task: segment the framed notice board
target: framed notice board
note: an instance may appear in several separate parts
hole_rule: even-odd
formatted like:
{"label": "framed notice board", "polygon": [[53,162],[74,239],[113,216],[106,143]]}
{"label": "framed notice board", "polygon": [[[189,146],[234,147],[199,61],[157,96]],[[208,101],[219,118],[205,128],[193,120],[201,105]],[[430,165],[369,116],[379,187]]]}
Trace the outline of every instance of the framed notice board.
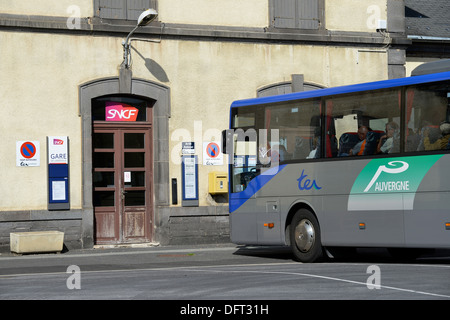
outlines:
{"label": "framed notice board", "polygon": [[183,155],[182,158],[182,206],[199,206],[198,187],[198,157],[195,155]]}

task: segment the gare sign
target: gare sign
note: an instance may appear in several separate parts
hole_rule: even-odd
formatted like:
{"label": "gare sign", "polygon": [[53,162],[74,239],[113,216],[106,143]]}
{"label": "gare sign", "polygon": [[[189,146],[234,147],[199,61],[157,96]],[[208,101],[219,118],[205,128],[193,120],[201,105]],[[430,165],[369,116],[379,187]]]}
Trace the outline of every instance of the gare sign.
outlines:
{"label": "gare sign", "polygon": [[68,150],[68,136],[48,136],[48,164],[68,164],[69,159]]}

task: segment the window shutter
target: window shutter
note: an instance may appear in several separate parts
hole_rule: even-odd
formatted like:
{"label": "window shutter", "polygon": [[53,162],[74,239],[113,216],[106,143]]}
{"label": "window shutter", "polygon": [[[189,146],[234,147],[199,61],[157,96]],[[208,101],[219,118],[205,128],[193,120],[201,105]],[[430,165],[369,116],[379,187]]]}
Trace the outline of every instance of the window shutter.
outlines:
{"label": "window shutter", "polygon": [[296,4],[297,0],[274,0],[273,6],[274,12],[274,27],[281,28],[295,28],[296,26],[295,20]]}
{"label": "window shutter", "polygon": [[111,19],[126,19],[126,1],[118,0],[96,0],[96,13],[100,18]]}
{"label": "window shutter", "polygon": [[141,13],[146,10],[152,7],[150,5],[151,0],[128,0],[126,1],[127,5],[127,20],[131,20],[136,21]]}
{"label": "window shutter", "polygon": [[279,28],[311,29],[315,30],[319,28],[319,0],[273,0],[273,21],[274,27]]}
{"label": "window shutter", "polygon": [[141,13],[146,10],[150,8],[157,9],[157,0],[94,0],[95,11],[95,15],[101,18],[110,19],[115,19],[136,21]]}
{"label": "window shutter", "polygon": [[298,0],[297,3],[298,7],[297,8],[297,28],[304,29],[319,29],[319,7],[318,0]]}

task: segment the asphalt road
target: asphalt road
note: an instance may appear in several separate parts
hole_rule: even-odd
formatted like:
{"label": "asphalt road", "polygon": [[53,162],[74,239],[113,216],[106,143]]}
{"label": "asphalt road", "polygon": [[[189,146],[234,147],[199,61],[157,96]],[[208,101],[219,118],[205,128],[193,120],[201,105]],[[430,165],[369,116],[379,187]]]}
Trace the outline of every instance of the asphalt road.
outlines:
{"label": "asphalt road", "polygon": [[[407,263],[403,263],[394,260],[381,251],[366,251],[348,261],[328,261],[312,264],[302,264],[293,261],[289,250],[281,248],[238,247],[234,245],[219,245],[215,246],[137,248],[132,249],[84,250],[55,254],[26,255],[22,256],[0,255],[0,300],[7,300],[163,300],[177,301],[171,313],[192,315],[204,312],[203,316],[208,316],[211,310],[200,307],[208,305],[215,308],[214,315],[257,314],[264,315],[269,307],[273,308],[271,300],[450,300],[450,253],[446,252]],[[242,310],[241,305],[245,305],[246,310]]]}

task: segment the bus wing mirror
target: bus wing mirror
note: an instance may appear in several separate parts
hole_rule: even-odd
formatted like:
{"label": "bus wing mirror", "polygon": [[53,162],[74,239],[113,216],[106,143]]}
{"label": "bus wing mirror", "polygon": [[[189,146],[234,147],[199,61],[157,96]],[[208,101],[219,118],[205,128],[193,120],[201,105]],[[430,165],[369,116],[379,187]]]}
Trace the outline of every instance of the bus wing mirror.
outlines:
{"label": "bus wing mirror", "polygon": [[222,153],[227,154],[232,154],[233,150],[232,151],[233,141],[233,136],[234,130],[230,129],[228,129],[222,131]]}

